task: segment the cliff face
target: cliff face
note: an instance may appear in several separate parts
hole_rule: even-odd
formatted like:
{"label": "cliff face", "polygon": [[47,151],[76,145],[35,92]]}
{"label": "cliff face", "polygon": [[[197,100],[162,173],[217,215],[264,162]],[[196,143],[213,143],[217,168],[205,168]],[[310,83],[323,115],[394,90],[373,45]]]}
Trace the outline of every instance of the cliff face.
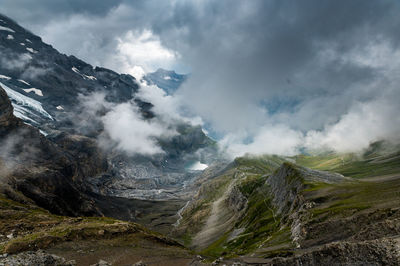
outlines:
{"label": "cliff face", "polygon": [[[79,167],[79,158],[73,158],[73,156],[55,144],[46,139],[37,129],[25,124],[19,119],[13,116],[12,112],[13,108],[4,90],[0,86],[0,138],[2,142],[1,158],[3,162],[2,167],[2,172],[7,174],[1,177],[12,187],[34,201],[39,205],[57,214],[74,215],[82,214],[89,215],[98,215],[101,213],[95,208],[93,200],[81,192],[85,190],[84,189],[83,179],[85,170]],[[9,191],[9,195],[14,194]]]}
{"label": "cliff face", "polygon": [[12,122],[16,120],[13,115],[13,108],[9,99],[6,93],[3,89],[0,89],[0,125],[3,127],[9,126]]}
{"label": "cliff face", "polygon": [[[207,137],[200,127],[195,127],[182,120],[164,121],[167,128],[178,133],[174,137],[158,136],[156,141],[164,153],[151,156],[124,153],[125,147],[117,147],[118,141],[110,137],[103,121],[104,117],[122,103],[127,104],[137,111],[139,118],[150,123],[160,118],[153,111],[153,104],[142,99],[139,95],[140,85],[133,76],[116,72],[106,68],[93,66],[73,56],[68,56],[59,52],[50,45],[43,42],[41,38],[26,30],[10,19],[0,14],[0,27],[8,27],[11,31],[0,30],[0,52],[4,63],[0,64],[0,82],[10,98],[14,107],[14,114],[25,122],[41,130],[51,142],[56,143],[65,150],[69,150],[72,157],[78,157],[82,160],[75,160],[86,179],[91,179],[90,186],[96,191],[104,196],[116,196],[145,199],[169,199],[181,196],[176,193],[182,186],[193,180],[193,174],[185,168],[194,161],[200,161],[207,164],[217,158],[217,149],[214,141]],[[107,148],[100,151],[95,149],[96,143],[100,139]],[[183,81],[183,76],[174,74],[170,80],[161,80],[173,82],[177,79],[182,79],[177,86]],[[17,68],[6,62],[20,62]],[[100,169],[106,169],[101,175]],[[86,163],[95,165],[87,167]],[[84,168],[98,169],[93,171]],[[102,99],[96,99],[99,94]],[[106,160],[109,166],[104,166]]]}

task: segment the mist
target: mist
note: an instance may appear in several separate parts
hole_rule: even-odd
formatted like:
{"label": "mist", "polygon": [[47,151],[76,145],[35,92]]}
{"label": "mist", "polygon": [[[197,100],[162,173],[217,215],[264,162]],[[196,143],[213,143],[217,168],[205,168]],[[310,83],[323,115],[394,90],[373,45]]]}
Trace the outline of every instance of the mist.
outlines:
{"label": "mist", "polygon": [[[154,102],[154,111],[164,117],[155,124],[137,120],[135,106],[117,106],[114,112],[122,112],[120,125],[125,125],[125,121],[132,121],[132,125],[143,128],[137,139],[145,138],[148,148],[132,147],[136,150],[152,154],[160,151],[151,139],[165,133],[167,120],[184,119],[204,126],[211,136],[218,139],[221,147],[233,156],[239,156],[246,153],[291,155],[307,150],[325,149],[340,152],[360,151],[374,141],[383,140],[399,141],[400,125],[398,115],[400,108],[399,70],[400,54],[399,50],[400,4],[396,1],[275,1],[179,1],[149,1],[98,1],[97,9],[91,9],[86,4],[73,1],[69,7],[48,6],[48,1],[26,2],[23,8],[16,10],[12,1],[6,1],[0,11],[19,18],[21,23],[34,31],[63,52],[76,55],[93,64],[105,66],[123,73],[130,73],[139,79],[144,73],[154,71],[159,67],[174,69],[182,73],[190,73],[190,77],[173,96],[166,96],[159,88],[151,87],[138,92],[143,99]],[[110,130],[108,134],[123,146],[124,138]],[[110,113],[104,124],[117,122]],[[184,118],[183,113],[191,114]]]}

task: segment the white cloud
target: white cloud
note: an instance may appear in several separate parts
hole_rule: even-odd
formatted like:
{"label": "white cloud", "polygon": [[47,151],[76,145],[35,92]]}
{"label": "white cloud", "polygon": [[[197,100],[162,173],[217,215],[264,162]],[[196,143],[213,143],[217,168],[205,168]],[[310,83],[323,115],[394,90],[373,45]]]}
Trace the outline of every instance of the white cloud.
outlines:
{"label": "white cloud", "polygon": [[32,56],[30,54],[26,53],[19,54],[11,52],[7,53],[8,52],[0,52],[0,62],[3,67],[7,69],[14,70],[19,70],[25,68],[30,62],[32,60]]}
{"label": "white cloud", "polygon": [[261,127],[250,143],[244,143],[245,137],[232,134],[227,135],[220,142],[222,147],[228,155],[233,157],[242,156],[247,153],[258,155],[268,153],[268,154],[287,155],[294,155],[298,153],[303,141],[303,133],[291,129],[284,125],[271,125],[267,126]]}
{"label": "white cloud", "polygon": [[104,124],[105,130],[111,139],[117,143],[117,148],[127,152],[129,154],[134,154],[153,155],[163,153],[163,150],[158,146],[156,138],[173,136],[175,132],[166,128],[159,124],[151,121],[147,121],[140,117],[139,111],[137,107],[130,103],[124,103],[116,106],[102,118]]}
{"label": "white cloud", "polygon": [[344,152],[359,151],[364,148],[368,147],[371,142],[378,141],[383,139],[395,141],[399,141],[398,130],[398,126],[400,123],[400,118],[398,115],[398,109],[385,99],[381,99],[372,102],[355,104],[349,113],[343,115],[337,123],[329,125],[322,131],[308,131],[305,141],[306,148],[315,149],[326,148],[340,152]]}
{"label": "white cloud", "polygon": [[142,116],[139,109],[135,102],[131,101],[119,104],[108,102],[105,93],[94,93],[87,95],[79,95],[81,109],[73,119],[80,130],[93,131],[103,128],[103,132],[99,138],[101,146],[106,149],[113,148],[123,151],[130,155],[140,154],[149,156],[164,153],[164,152],[158,144],[158,139],[167,139],[177,134],[174,128],[160,118],[154,118],[146,121]]}
{"label": "white cloud", "polygon": [[123,64],[122,68],[126,70],[123,72],[131,73],[135,66],[141,66],[146,72],[153,71],[160,67],[169,68],[174,64],[179,57],[178,53],[163,47],[158,36],[154,35],[152,31],[145,29],[142,31],[129,31],[122,37],[117,38],[118,43],[116,49],[117,54],[115,56],[117,61],[119,61]]}
{"label": "white cloud", "polygon": [[163,90],[155,85],[148,85],[145,81],[140,84],[140,88],[136,96],[141,99],[151,103],[155,106],[151,109],[157,116],[160,119],[169,124],[175,124],[180,122],[184,122],[189,123],[193,125],[202,125],[203,123],[201,117],[197,116],[192,116],[187,113],[185,115],[182,109],[182,98],[178,95],[169,95]]}

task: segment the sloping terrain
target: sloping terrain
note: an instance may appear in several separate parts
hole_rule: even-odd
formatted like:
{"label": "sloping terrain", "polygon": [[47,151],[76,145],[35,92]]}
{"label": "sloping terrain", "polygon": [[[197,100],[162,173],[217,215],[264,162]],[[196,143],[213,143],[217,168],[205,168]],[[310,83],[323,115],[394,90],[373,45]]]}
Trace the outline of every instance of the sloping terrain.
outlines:
{"label": "sloping terrain", "polygon": [[[97,193],[106,196],[117,196],[149,200],[163,200],[180,197],[175,195],[183,183],[192,181],[194,175],[185,168],[187,164],[196,161],[210,162],[216,157],[217,149],[214,141],[207,137],[199,126],[193,126],[185,121],[166,122],[168,128],[177,134],[171,137],[158,137],[157,142],[163,152],[154,156],[139,155],[135,153],[129,154],[118,148],[118,143],[110,139],[102,121],[103,117],[114,109],[117,104],[128,104],[138,110],[140,118],[149,123],[155,119],[159,119],[153,111],[153,104],[145,101],[138,96],[139,84],[132,75],[120,74],[105,68],[92,66],[72,56],[68,56],[60,53],[50,45],[43,42],[40,37],[31,33],[6,16],[0,15],[0,54],[2,59],[0,63],[0,84],[11,100],[14,108],[14,115],[20,118],[26,123],[35,127],[50,140],[73,149],[75,153],[86,153],[86,146],[79,150],[80,145],[71,145],[71,134],[76,139],[86,137],[85,142],[91,142],[91,146],[98,146],[101,141],[103,149],[97,149],[106,160],[105,171],[87,174],[86,179]],[[164,80],[170,83],[177,79],[183,81],[184,77],[176,74],[171,80]]]}
{"label": "sloping terrain", "polygon": [[[141,261],[155,265],[185,265],[192,260],[193,255],[176,242],[157,233],[152,232],[137,224],[108,218],[80,217],[74,218],[54,215],[30,202],[23,204],[10,200],[0,194],[0,251],[10,255],[0,258],[0,263],[11,263],[9,265],[76,265],[91,265],[103,260],[116,265],[125,265]],[[53,257],[47,254],[56,254],[66,259],[58,259],[53,261]],[[47,252],[27,253],[27,251],[35,251],[39,249]],[[38,264],[29,264],[36,260]],[[72,260],[76,263],[66,263]]]}
{"label": "sloping terrain", "polygon": [[[268,265],[289,265],[293,264],[312,265],[324,265],[338,263],[352,264],[397,265],[400,260],[400,205],[400,173],[383,176],[378,176],[358,180],[338,174],[304,168],[287,161],[277,166],[286,159],[276,157],[236,159],[234,166],[219,176],[213,178],[204,184],[199,191],[199,195],[190,203],[183,213],[183,219],[177,230],[177,236],[198,250],[211,261],[221,256],[226,259],[218,260],[221,264],[239,261],[243,263],[264,263]],[[396,161],[397,157],[393,155],[389,160]],[[228,223],[230,217],[236,217]],[[207,231],[214,233],[206,235]]]}

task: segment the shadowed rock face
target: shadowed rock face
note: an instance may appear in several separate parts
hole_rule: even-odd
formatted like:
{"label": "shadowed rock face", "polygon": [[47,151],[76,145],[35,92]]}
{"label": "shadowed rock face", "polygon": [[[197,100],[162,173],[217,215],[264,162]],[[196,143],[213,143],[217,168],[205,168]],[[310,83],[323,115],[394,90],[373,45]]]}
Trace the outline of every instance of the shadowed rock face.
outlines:
{"label": "shadowed rock face", "polygon": [[74,215],[82,214],[89,215],[99,215],[100,213],[94,205],[94,201],[84,194],[84,186],[83,181],[85,172],[74,159],[71,155],[67,153],[55,144],[46,139],[37,129],[25,124],[19,119],[13,116],[11,103],[3,89],[0,86],[0,112],[1,116],[0,131],[0,138],[2,142],[1,161],[2,159],[2,171],[8,175],[3,176],[14,189],[19,191],[39,205],[57,214]]}
{"label": "shadowed rock face", "polygon": [[[0,74],[15,78],[15,80],[10,80],[10,84],[23,88],[33,87],[38,88],[43,92],[43,96],[24,92],[20,88],[19,92],[30,96],[41,101],[46,109],[52,114],[57,112],[56,107],[60,105],[69,108],[75,104],[78,93],[88,93],[96,91],[105,91],[110,101],[121,102],[131,99],[138,88],[135,78],[129,75],[119,74],[111,70],[100,67],[94,67],[73,56],[69,56],[60,53],[50,45],[42,42],[41,38],[26,30],[10,19],[0,14],[0,25],[8,28],[15,32],[4,31],[0,31],[0,50],[5,63],[9,60],[10,64],[0,64]],[[28,85],[16,79],[21,79],[29,83]],[[8,37],[12,35],[12,39]]]}
{"label": "shadowed rock face", "polygon": [[[208,138],[200,128],[183,123],[169,126],[179,132],[175,137],[157,140],[165,153],[150,157],[124,154],[124,152],[113,148],[113,142],[109,141],[109,149],[101,151],[96,148],[97,138],[101,136],[107,136],[101,118],[110,110],[104,106],[100,111],[90,115],[85,113],[86,104],[79,101],[79,95],[85,95],[90,103],[92,93],[105,93],[105,101],[115,104],[126,102],[134,103],[138,106],[143,118],[147,121],[156,117],[152,110],[153,105],[135,96],[140,87],[133,76],[118,73],[102,67],[94,67],[73,56],[68,56],[60,53],[50,45],[42,42],[41,38],[29,32],[7,17],[0,14],[0,26],[9,28],[13,32],[0,30],[0,51],[3,61],[10,64],[0,64],[0,82],[6,86],[6,92],[15,95],[12,99],[16,115],[24,121],[48,134],[47,138],[64,150],[68,150],[71,157],[75,158],[81,172],[90,182],[94,190],[105,195],[154,199],[162,199],[171,198],[171,194],[192,178],[194,173],[189,173],[185,167],[188,162],[201,160],[207,164],[217,156],[215,142]],[[171,81],[183,80],[184,76],[172,73],[165,73],[171,76]],[[41,95],[33,93],[32,88],[39,90]],[[42,111],[37,113],[38,106]],[[18,108],[22,108],[22,114]]]}
{"label": "shadowed rock face", "polygon": [[13,109],[10,101],[6,93],[3,89],[0,89],[0,125],[2,126],[6,126],[13,121]]}
{"label": "shadowed rock face", "polygon": [[307,187],[306,182],[316,182],[332,184],[333,183],[337,183],[345,181],[349,181],[349,179],[340,174],[314,170],[298,166],[287,162],[282,164],[266,181],[270,188],[271,193],[273,197],[273,203],[277,209],[278,213],[282,213],[286,214],[292,212],[295,208],[300,206],[303,202],[301,196],[299,196],[301,191]]}

